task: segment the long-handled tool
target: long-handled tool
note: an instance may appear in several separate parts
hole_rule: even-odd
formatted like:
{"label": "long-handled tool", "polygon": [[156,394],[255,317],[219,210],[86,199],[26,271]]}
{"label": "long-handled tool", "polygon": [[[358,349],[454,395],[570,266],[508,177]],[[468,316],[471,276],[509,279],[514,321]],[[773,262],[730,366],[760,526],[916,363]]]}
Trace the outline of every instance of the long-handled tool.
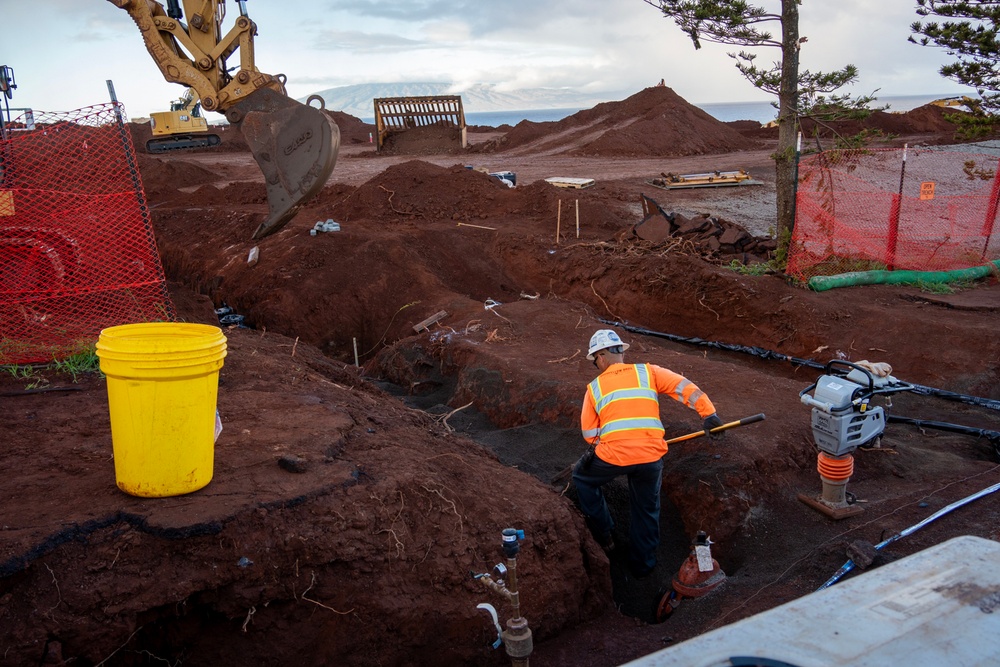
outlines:
{"label": "long-handled tool", "polygon": [[[761,413],[723,424],[710,430],[708,434],[716,434],[729,429],[754,423],[765,420],[765,413]],[[666,445],[673,444],[701,437],[706,435],[705,430],[699,430],[688,434],[665,440]],[[558,486],[567,484],[572,474],[573,464],[562,471],[553,478],[552,484]]]}
{"label": "long-handled tool", "polygon": [[[747,417],[734,421],[723,424],[710,430],[708,434],[715,434],[735,427],[742,426],[761,421],[765,419],[765,413],[759,413],[759,414]],[[665,440],[666,444],[668,445],[701,437],[706,435],[705,430],[699,430],[688,434]]]}

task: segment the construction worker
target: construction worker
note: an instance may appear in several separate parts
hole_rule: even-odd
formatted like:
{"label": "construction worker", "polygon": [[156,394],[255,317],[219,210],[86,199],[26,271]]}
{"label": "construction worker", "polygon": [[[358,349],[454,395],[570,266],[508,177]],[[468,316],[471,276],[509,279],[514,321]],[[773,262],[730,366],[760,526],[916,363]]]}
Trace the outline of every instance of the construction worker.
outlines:
{"label": "construction worker", "polygon": [[696,385],[677,373],[652,364],[624,364],[624,353],[629,347],[613,330],[602,329],[595,332],[590,340],[587,359],[592,361],[601,374],[589,384],[584,398],[581,419],[582,436],[593,447],[574,465],[572,477],[577,490],[580,506],[594,537],[609,555],[615,549],[612,537],[613,522],[601,487],[621,475],[627,475],[630,501],[629,567],[634,577],[640,578],[649,575],[657,563],[656,554],[659,543],[659,520],[662,459],[667,450],[660,414],[658,394],[666,394],[698,412],[706,432],[723,424],[709,398]]}

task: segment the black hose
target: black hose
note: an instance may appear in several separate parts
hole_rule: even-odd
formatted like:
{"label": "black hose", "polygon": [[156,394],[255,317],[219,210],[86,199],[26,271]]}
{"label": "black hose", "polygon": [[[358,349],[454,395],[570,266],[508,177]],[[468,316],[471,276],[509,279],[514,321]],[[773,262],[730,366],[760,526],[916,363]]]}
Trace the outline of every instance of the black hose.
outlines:
{"label": "black hose", "polygon": [[923,428],[929,428],[979,437],[984,437],[988,439],[994,450],[995,456],[1000,460],[1000,432],[991,430],[965,426],[950,423],[927,420],[923,420],[890,414],[886,414],[886,421],[888,422],[908,424]]}
{"label": "black hose", "polygon": [[[766,360],[770,359],[789,362],[796,366],[803,366],[819,370],[825,369],[827,365],[811,360],[798,358],[755,346],[747,346],[710,341],[695,337],[687,337],[650,330],[626,324],[621,322],[599,319],[602,323],[622,328],[633,333],[662,338],[676,342],[680,342],[729,351],[745,353]],[[966,395],[916,384],[908,383],[912,386],[911,392],[922,395],[932,395],[937,397],[1000,411],[1000,400]]]}

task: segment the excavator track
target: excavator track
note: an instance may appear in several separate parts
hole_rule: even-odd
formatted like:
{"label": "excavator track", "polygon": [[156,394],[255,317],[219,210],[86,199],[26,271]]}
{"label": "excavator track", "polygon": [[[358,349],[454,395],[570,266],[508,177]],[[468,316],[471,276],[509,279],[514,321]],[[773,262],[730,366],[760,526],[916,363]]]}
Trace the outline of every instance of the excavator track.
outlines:
{"label": "excavator track", "polygon": [[178,135],[167,137],[160,139],[151,139],[146,142],[146,148],[147,152],[152,154],[161,153],[182,149],[215,147],[221,144],[221,139],[218,135],[212,134],[202,134],[198,135]]}
{"label": "excavator track", "polygon": [[261,88],[229,109],[226,114],[230,122],[239,126],[265,178],[269,207],[269,216],[253,233],[253,239],[260,239],[278,231],[294,217],[301,205],[316,195],[325,185],[336,163],[340,144],[340,130],[324,111],[321,98],[315,96],[309,97],[309,103],[317,100],[321,103],[319,108],[298,102],[269,88]]}

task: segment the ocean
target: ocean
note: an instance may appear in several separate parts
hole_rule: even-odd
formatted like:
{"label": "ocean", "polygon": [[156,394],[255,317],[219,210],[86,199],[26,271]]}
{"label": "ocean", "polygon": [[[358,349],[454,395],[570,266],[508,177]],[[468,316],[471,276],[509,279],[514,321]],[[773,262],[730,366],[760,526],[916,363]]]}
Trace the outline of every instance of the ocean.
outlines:
{"label": "ocean", "polygon": [[[581,110],[577,108],[518,110],[482,112],[465,112],[467,125],[475,125],[495,127],[505,124],[513,126],[525,119],[535,122],[558,121]],[[775,119],[776,111],[769,101],[759,102],[710,103],[694,104],[722,122],[749,120],[765,123]],[[890,105],[889,111],[904,112],[918,107],[940,98],[954,96],[949,94],[907,96],[884,96],[877,99],[873,106]],[[372,118],[365,122],[374,122]]]}

